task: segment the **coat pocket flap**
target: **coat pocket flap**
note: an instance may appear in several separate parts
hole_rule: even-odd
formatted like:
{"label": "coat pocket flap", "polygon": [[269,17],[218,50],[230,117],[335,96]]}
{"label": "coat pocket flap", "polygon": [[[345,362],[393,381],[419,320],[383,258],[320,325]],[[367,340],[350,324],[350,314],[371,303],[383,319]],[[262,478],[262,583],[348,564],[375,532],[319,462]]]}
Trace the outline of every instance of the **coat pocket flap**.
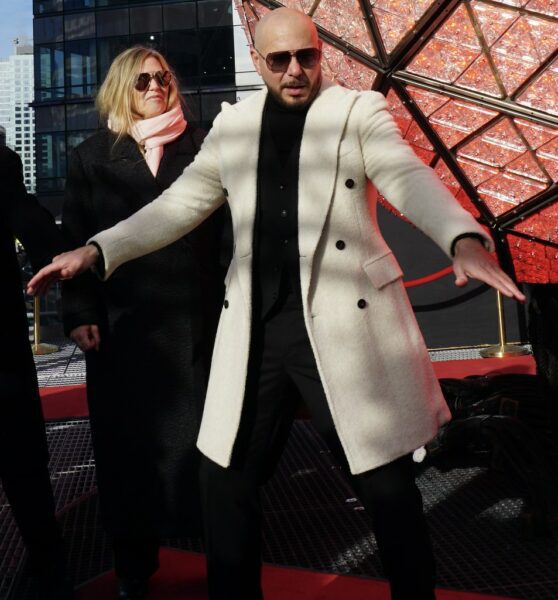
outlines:
{"label": "coat pocket flap", "polygon": [[390,283],[402,277],[403,273],[395,257],[391,251],[383,256],[369,260],[363,264],[363,268],[374,287],[378,289],[381,289]]}

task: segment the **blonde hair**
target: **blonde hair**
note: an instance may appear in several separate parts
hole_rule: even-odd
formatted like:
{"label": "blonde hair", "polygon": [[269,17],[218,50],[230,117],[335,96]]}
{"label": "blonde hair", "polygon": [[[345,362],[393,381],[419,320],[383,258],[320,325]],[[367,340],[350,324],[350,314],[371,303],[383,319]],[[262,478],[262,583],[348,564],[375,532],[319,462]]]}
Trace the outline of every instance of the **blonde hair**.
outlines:
{"label": "blonde hair", "polygon": [[142,118],[135,105],[134,86],[142,65],[147,58],[152,57],[158,60],[161,64],[163,69],[171,72],[173,76],[169,88],[167,110],[175,106],[177,102],[183,103],[178,87],[175,75],[164,57],[154,49],[142,46],[135,46],[125,50],[115,57],[111,64],[104,81],[99,89],[96,99],[96,107],[102,120],[106,121],[110,117],[111,129],[118,133],[118,139],[131,132],[134,122]]}

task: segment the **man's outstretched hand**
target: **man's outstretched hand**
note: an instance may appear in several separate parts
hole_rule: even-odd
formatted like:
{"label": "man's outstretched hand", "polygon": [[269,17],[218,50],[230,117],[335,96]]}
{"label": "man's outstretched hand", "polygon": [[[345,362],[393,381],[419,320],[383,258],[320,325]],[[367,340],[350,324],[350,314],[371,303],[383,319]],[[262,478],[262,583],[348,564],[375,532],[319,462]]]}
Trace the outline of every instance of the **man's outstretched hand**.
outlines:
{"label": "man's outstretched hand", "polygon": [[46,293],[52,284],[58,280],[70,279],[90,268],[96,261],[99,255],[99,251],[95,245],[89,244],[68,252],[66,252],[54,257],[52,263],[39,271],[29,282],[27,288],[28,293],[34,295],[42,295]]}
{"label": "man's outstretched hand", "polygon": [[462,238],[456,243],[453,267],[456,278],[455,284],[460,287],[465,286],[470,277],[481,281],[500,291],[504,296],[515,299],[521,302],[525,302],[526,298],[513,281],[500,267],[495,259],[485,248],[480,241],[474,238]]}

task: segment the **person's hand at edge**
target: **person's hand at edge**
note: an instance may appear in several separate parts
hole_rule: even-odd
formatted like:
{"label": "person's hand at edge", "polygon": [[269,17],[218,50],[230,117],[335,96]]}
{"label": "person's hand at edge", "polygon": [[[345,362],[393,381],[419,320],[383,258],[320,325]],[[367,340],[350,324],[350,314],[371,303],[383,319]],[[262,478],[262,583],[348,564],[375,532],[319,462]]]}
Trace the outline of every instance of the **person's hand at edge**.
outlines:
{"label": "person's hand at edge", "polygon": [[94,324],[87,324],[76,327],[69,334],[70,339],[76,343],[81,350],[85,352],[94,349],[98,351],[100,346],[101,339],[98,325]]}
{"label": "person's hand at edge", "polygon": [[462,238],[455,244],[455,254],[453,262],[453,267],[456,278],[454,283],[460,287],[466,286],[469,278],[474,278],[487,284],[499,291],[506,297],[513,298],[521,302],[525,302],[526,298],[513,281],[501,268],[495,258],[484,246],[480,241],[474,238]]}
{"label": "person's hand at edge", "polygon": [[58,280],[70,279],[90,268],[96,261],[100,253],[94,244],[89,244],[68,252],[66,252],[54,257],[52,263],[39,271],[29,282],[27,288],[28,293],[34,295],[42,295],[46,293],[52,284]]}

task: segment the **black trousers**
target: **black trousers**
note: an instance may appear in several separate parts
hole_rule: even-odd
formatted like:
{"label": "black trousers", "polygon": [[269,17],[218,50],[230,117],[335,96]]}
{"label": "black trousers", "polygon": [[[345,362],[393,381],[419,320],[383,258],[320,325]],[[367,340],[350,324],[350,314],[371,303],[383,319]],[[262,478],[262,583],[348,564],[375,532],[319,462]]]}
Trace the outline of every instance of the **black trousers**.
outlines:
{"label": "black trousers", "polygon": [[412,457],[408,455],[382,467],[357,475],[350,475],[342,449],[333,424],[306,331],[300,306],[290,295],[282,307],[262,322],[256,322],[254,326],[244,411],[231,466],[225,469],[204,457],[200,471],[210,596],[211,600],[260,600],[263,596],[260,582],[261,560],[261,530],[260,487],[273,472],[285,444],[301,396],[311,414],[313,423],[336,457],[346,468],[354,489],[373,520],[375,533],[385,574],[389,581],[393,600],[434,600],[435,571],[433,555],[422,507],[422,498],[415,483]]}
{"label": "black trousers", "polygon": [[40,576],[65,569],[61,535],[55,516],[55,506],[48,469],[48,454],[44,423],[33,362],[30,355],[21,368],[0,372],[0,476],[4,491],[11,506],[12,512],[27,550],[29,564],[33,573]]}

